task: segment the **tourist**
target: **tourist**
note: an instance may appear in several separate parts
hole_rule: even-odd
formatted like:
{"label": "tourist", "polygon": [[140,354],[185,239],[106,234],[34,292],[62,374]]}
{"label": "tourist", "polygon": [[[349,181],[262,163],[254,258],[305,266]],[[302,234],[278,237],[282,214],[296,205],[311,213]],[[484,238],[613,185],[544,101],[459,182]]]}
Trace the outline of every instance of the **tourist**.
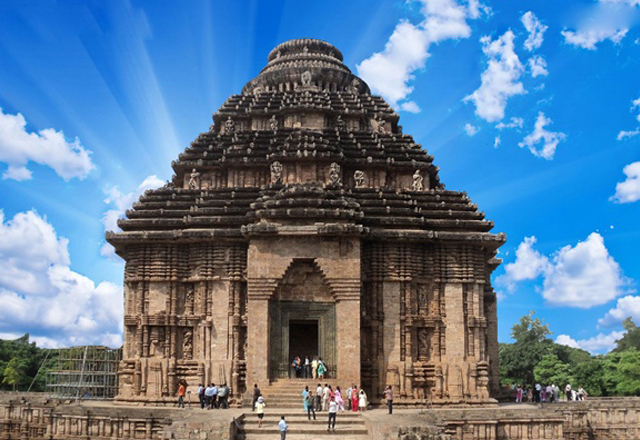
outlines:
{"label": "tourist", "polygon": [[522,401],[522,397],[523,391],[521,386],[519,384],[516,389],[516,403],[521,403]]}
{"label": "tourist", "polygon": [[321,411],[321,405],[322,399],[323,389],[320,383],[319,382],[316,391],[316,401],[315,408],[319,411]]}
{"label": "tourist", "polygon": [[384,393],[385,397],[387,401],[388,409],[388,414],[391,415],[392,413],[393,395],[392,386],[389,385],[385,388]]}
{"label": "tourist", "polygon": [[351,392],[351,406],[352,412],[357,412],[358,410],[359,403],[358,392],[358,388],[355,384]]}
{"label": "tourist", "polygon": [[315,355],[311,363],[312,373],[313,380],[318,378],[317,375],[318,361]]}
{"label": "tourist", "polygon": [[288,426],[285,420],[285,416],[283,414],[279,423],[279,429],[281,437],[281,440],[286,440],[286,433],[288,429]]}
{"label": "tourist", "polygon": [[226,383],[219,388],[218,395],[218,400],[219,408],[228,409],[228,399],[229,389]]}
{"label": "tourist", "polygon": [[213,388],[211,400],[211,407],[217,409],[218,407],[218,401],[217,401],[219,389],[218,388],[215,384],[212,384]]}
{"label": "tourist", "polygon": [[257,384],[254,384],[254,387],[252,401],[252,411],[254,411],[255,410],[255,406],[258,399],[261,395],[261,392]]}
{"label": "tourist", "polygon": [[318,379],[325,379],[326,367],[323,362],[321,358],[318,362],[317,372],[318,376]]}
{"label": "tourist", "polygon": [[542,386],[540,392],[540,401],[542,402],[546,402],[546,387]]}
{"label": "tourist", "polygon": [[347,405],[349,412],[351,409],[351,401],[352,387],[350,386],[346,391],[345,400],[346,398]]}
{"label": "tourist", "polygon": [[330,390],[328,384],[325,383],[322,393],[322,411],[326,411],[328,406],[329,400],[329,394]]}
{"label": "tourist", "polygon": [[205,403],[205,398],[204,393],[205,387],[202,385],[204,384],[199,384],[199,386],[197,392],[201,409],[204,409]]}
{"label": "tourist", "polygon": [[358,406],[360,411],[364,412],[367,408],[368,404],[367,396],[364,390],[364,389],[361,388],[359,392]]}
{"label": "tourist", "polygon": [[204,392],[205,393],[205,397],[207,409],[211,409],[211,405],[213,393],[213,384],[209,384],[206,388]]}
{"label": "tourist", "polygon": [[572,391],[570,383],[569,385],[568,383],[565,387],[566,400],[568,401],[572,400]]}
{"label": "tourist", "polygon": [[331,430],[331,429],[335,431],[336,417],[338,406],[337,401],[336,403],[335,398],[332,398],[329,403],[328,408],[329,413],[328,416],[328,426],[327,431]]}
{"label": "tourist", "polygon": [[309,390],[308,386],[305,386],[305,389],[302,394],[303,396],[303,401],[306,414],[307,412],[308,420],[311,420],[311,413],[313,413],[313,419],[316,420],[316,417],[314,405],[314,399],[310,391]]}
{"label": "tourist", "polygon": [[344,400],[342,396],[341,390],[339,386],[338,385],[334,394],[336,402],[341,412],[344,412]]}
{"label": "tourist", "polygon": [[310,378],[311,374],[311,366],[310,361],[308,356],[305,356],[304,362],[303,377],[306,379]]}
{"label": "tourist", "polygon": [[533,401],[538,403],[540,402],[541,394],[541,385],[538,383],[535,384],[535,385],[533,397]]}
{"label": "tourist", "polygon": [[586,399],[587,394],[585,390],[581,387],[579,387],[577,394],[577,399],[580,401],[582,401]]}
{"label": "tourist", "polygon": [[554,397],[554,402],[558,402],[559,400],[559,395],[560,391],[559,387],[554,384],[552,386]]}
{"label": "tourist", "polygon": [[[300,358],[297,356],[296,355],[292,361],[291,366],[293,370],[293,373],[295,378],[299,378],[300,374],[299,374],[301,366],[300,365]],[[290,376],[291,378],[291,373]]]}
{"label": "tourist", "polygon": [[547,399],[549,402],[554,402],[554,396],[553,389],[552,385],[547,385],[546,389],[546,393]]}
{"label": "tourist", "polygon": [[255,405],[256,413],[258,417],[258,425],[260,429],[262,426],[264,414],[264,409],[266,405],[262,396],[260,396],[257,400],[256,404]]}
{"label": "tourist", "polygon": [[184,409],[185,407],[184,403],[184,399],[186,392],[185,382],[180,380],[179,384],[178,393],[177,391],[178,399],[178,407]]}

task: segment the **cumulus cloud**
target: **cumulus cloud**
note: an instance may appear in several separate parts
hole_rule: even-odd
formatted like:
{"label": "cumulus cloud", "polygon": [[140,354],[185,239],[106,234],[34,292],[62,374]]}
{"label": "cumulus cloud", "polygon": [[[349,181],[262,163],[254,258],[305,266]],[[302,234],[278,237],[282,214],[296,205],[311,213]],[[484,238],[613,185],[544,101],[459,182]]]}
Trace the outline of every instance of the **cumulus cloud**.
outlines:
{"label": "cumulus cloud", "polygon": [[501,122],[496,125],[496,128],[499,130],[517,128],[522,128],[524,123],[524,119],[517,117],[512,117],[509,123],[505,123]]}
{"label": "cumulus cloud", "polygon": [[[102,218],[105,231],[121,231],[117,224],[118,219],[124,218],[126,210],[131,208],[133,204],[146,190],[153,189],[163,186],[164,182],[155,175],[151,175],[144,179],[134,191],[124,194],[120,190],[117,186],[104,188],[104,192],[107,197],[103,202],[114,207],[105,212]],[[109,243],[104,243],[101,249],[101,255],[107,257],[117,259],[114,249]]]}
{"label": "cumulus cloud", "polygon": [[527,11],[521,18],[522,22],[529,34],[527,39],[524,44],[525,48],[530,51],[540,48],[544,40],[544,34],[549,27],[545,25],[530,11]]}
{"label": "cumulus cloud", "polygon": [[481,76],[481,86],[470,95],[465,97],[464,101],[472,101],[476,107],[476,114],[490,123],[503,119],[508,99],[513,96],[526,93],[520,78],[524,72],[524,68],[514,49],[514,34],[510,30],[493,42],[487,35],[481,38],[484,53],[488,59],[488,66]]}
{"label": "cumulus cloud", "polygon": [[631,6],[640,6],[640,0],[600,0],[600,2],[604,3],[619,4],[623,4]]}
{"label": "cumulus cloud", "polygon": [[[0,211],[0,296],[3,311],[0,315],[0,333],[19,335],[27,332],[48,346],[63,346],[87,344],[102,344],[114,347],[122,344],[123,301],[121,287],[109,282],[102,282],[97,285],[90,279],[71,270],[68,249],[68,240],[58,236],[54,228],[46,219],[33,211],[18,213],[10,220],[5,221],[4,213]],[[33,243],[42,244],[37,247]]]}
{"label": "cumulus cloud", "polygon": [[626,165],[623,170],[623,172],[626,176],[626,180],[616,184],[616,192],[609,200],[619,203],[631,203],[640,200],[640,161]]}
{"label": "cumulus cloud", "polygon": [[539,112],[537,119],[534,126],[534,131],[528,135],[518,144],[521,148],[526,146],[535,156],[549,160],[553,159],[558,144],[566,139],[566,134],[559,132],[553,132],[549,131],[544,128],[553,122],[548,118],[546,118],[543,112]]}
{"label": "cumulus cloud", "polygon": [[606,334],[601,333],[594,337],[587,339],[576,340],[565,334],[558,335],[555,341],[558,344],[585,350],[593,354],[603,354],[612,350],[616,345],[616,341],[622,338],[625,332],[620,331],[613,331],[612,333]]}
{"label": "cumulus cloud", "polygon": [[498,148],[501,143],[501,138],[500,136],[496,136],[494,139],[494,148]]}
{"label": "cumulus cloud", "polygon": [[640,323],[640,297],[636,296],[628,295],[617,300],[616,306],[607,312],[604,317],[598,321],[598,325],[602,327],[608,327],[621,324],[625,319],[631,317],[636,323]]}
{"label": "cumulus cloud", "polygon": [[550,256],[546,256],[534,249],[535,237],[527,237],[519,246],[516,252],[516,261],[505,265],[505,274],[496,278],[496,284],[513,291],[517,283],[526,280],[537,280],[542,278],[541,294],[547,303],[551,305],[585,308],[603,304],[628,292],[629,280],[624,276],[621,268],[609,253],[600,234],[592,232],[584,242],[579,242],[574,246],[565,246]]}
{"label": "cumulus cloud", "polygon": [[419,107],[413,102],[402,103],[414,89],[410,84],[414,78],[414,72],[424,67],[429,55],[429,47],[444,40],[466,38],[470,36],[471,30],[466,22],[467,18],[478,18],[482,11],[488,11],[478,0],[469,0],[466,7],[455,0],[419,0],[424,20],[416,25],[405,19],[397,24],[383,51],[375,53],[357,65],[358,75],[368,83],[373,91],[383,96],[393,107],[412,112],[419,112]]}
{"label": "cumulus cloud", "polygon": [[84,179],[94,167],[90,157],[91,152],[84,149],[77,138],[72,142],[67,141],[62,131],[57,131],[51,128],[41,130],[37,133],[28,131],[25,127],[27,123],[23,115],[19,113],[15,115],[7,114],[0,107],[0,162],[6,163],[8,167],[3,174],[3,179],[28,180],[33,176],[27,166],[29,162],[33,162],[50,167],[61,177],[65,180],[74,178]]}
{"label": "cumulus cloud", "polygon": [[565,43],[586,49],[593,50],[597,49],[597,44],[607,40],[611,41],[615,44],[619,44],[626,35],[629,29],[621,29],[619,30],[598,30],[572,31],[565,30],[561,32],[565,39]]}
{"label": "cumulus cloud", "polygon": [[472,137],[480,131],[480,128],[472,125],[472,124],[467,123],[466,125],[465,123],[464,129],[467,135],[471,137]]}
{"label": "cumulus cloud", "polygon": [[543,57],[537,55],[532,57],[528,60],[528,64],[532,77],[543,76],[548,76],[547,64]]}
{"label": "cumulus cloud", "polygon": [[[617,140],[621,140],[634,137],[640,134],[640,126],[634,130],[630,131],[620,131],[617,136]],[[640,97],[632,102],[631,112],[632,110],[633,112],[636,108],[640,109]],[[636,121],[640,122],[640,112],[636,117]]]}

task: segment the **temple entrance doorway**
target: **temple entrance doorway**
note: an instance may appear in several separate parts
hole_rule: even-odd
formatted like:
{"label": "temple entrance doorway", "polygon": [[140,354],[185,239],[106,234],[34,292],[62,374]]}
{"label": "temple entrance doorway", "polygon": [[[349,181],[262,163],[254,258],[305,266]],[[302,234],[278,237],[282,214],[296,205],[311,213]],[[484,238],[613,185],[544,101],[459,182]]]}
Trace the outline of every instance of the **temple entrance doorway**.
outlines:
{"label": "temple entrance doorway", "polygon": [[293,320],[289,322],[289,360],[294,358],[298,355],[303,363],[306,355],[311,359],[319,354],[318,345],[318,320]]}

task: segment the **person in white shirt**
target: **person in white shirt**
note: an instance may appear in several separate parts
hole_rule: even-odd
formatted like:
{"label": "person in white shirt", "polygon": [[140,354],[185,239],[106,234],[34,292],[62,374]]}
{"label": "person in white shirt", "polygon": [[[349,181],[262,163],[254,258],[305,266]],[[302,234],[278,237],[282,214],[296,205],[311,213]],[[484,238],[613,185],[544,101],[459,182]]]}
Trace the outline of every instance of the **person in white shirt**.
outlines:
{"label": "person in white shirt", "polygon": [[315,408],[317,411],[321,411],[322,409],[321,405],[323,392],[323,388],[319,382],[316,391],[316,401]]}
{"label": "person in white shirt", "polygon": [[331,399],[328,406],[329,415],[328,413],[328,426],[327,431],[331,430],[331,429],[335,431],[336,418],[338,407],[338,405],[334,398],[331,398]]}
{"label": "person in white shirt", "polygon": [[329,395],[330,391],[327,383],[325,385],[322,391],[322,411],[326,411],[328,406],[329,400]]}
{"label": "person in white shirt", "polygon": [[279,423],[279,429],[281,437],[281,440],[286,440],[286,435],[288,428],[288,426],[285,420],[285,416],[283,414]]}

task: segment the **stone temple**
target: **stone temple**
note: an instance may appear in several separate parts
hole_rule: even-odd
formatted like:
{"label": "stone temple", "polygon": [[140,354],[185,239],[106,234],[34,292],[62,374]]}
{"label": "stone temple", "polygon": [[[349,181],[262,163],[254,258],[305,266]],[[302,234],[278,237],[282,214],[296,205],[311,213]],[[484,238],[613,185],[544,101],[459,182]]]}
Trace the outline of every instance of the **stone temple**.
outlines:
{"label": "stone temple", "polygon": [[374,402],[388,383],[394,386],[396,404],[487,404],[499,387],[496,300],[489,276],[500,262],[494,257],[506,236],[490,232],[493,226],[463,192],[446,190],[431,156],[401,129],[397,113],[344,65],[341,51],[321,40],[301,39],[284,42],[270,52],[267,65],[256,78],[246,83],[241,94],[231,96],[213,116],[214,124],[197,138],[172,164],[175,175],[164,187],[146,192],[119,223],[122,232],[107,232],[107,239],[125,261],[125,337],[123,357],[120,367],[118,400],[135,403],[174,403],[178,381],[228,383],[235,399],[241,399],[257,383],[262,389],[287,376],[293,356],[319,355],[328,366],[328,377],[345,386],[360,384]]}

